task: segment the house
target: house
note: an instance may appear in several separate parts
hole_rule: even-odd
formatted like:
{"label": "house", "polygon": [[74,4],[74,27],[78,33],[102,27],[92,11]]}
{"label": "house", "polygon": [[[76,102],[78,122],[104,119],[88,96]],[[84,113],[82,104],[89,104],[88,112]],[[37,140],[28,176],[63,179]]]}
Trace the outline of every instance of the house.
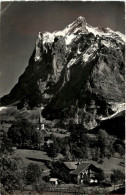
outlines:
{"label": "house", "polygon": [[51,184],[52,185],[56,186],[57,184],[58,186],[59,180],[58,182],[58,178],[50,178],[49,181]]}
{"label": "house", "polygon": [[89,183],[98,183],[98,180],[96,178],[96,174],[101,172],[102,171],[91,163],[86,162],[79,164],[79,162],[76,169],[70,172],[71,177],[73,182],[78,184]]}
{"label": "house", "polygon": [[[52,143],[53,145],[54,141],[50,139],[48,139],[48,140],[44,142],[44,146],[46,147],[50,147]],[[48,138],[48,137],[47,136],[47,138]]]}

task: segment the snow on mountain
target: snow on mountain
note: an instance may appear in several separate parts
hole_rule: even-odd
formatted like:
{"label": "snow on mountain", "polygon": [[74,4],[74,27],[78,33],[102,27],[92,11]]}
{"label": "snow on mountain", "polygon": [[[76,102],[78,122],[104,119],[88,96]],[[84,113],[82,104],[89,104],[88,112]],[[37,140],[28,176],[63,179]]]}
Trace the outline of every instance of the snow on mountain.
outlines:
{"label": "snow on mountain", "polygon": [[[103,38],[104,37],[112,38],[116,39],[118,43],[125,41],[125,37],[122,33],[118,32],[115,32],[109,28],[93,27],[86,23],[86,21],[84,17],[81,16],[77,18],[77,20],[67,26],[67,27],[60,31],[55,31],[51,33],[49,32],[45,32],[43,33],[39,32],[38,37],[37,43],[41,41],[44,46],[47,42],[47,44],[55,42],[54,41],[55,37],[61,36],[65,38],[66,45],[69,46],[76,37],[81,34],[87,34],[92,33],[95,37],[98,36]],[[35,59],[35,61],[40,61],[41,59],[39,46],[37,44],[37,50],[36,48],[37,53]],[[115,47],[115,45],[112,45],[109,40],[108,42],[107,40],[101,42],[107,47]],[[79,49],[77,53],[80,54]],[[69,48],[67,47],[66,49],[68,50]],[[85,54],[86,56],[88,55],[86,54]],[[45,48],[46,50],[46,47]]]}
{"label": "snow on mountain", "polygon": [[118,104],[120,103],[116,103],[112,105],[112,109],[114,112],[114,114],[110,115],[107,117],[101,117],[100,120],[105,120],[110,119],[117,115],[119,113],[125,110],[125,103],[122,103]]}
{"label": "snow on mountain", "polygon": [[47,32],[46,31],[43,35],[43,39],[42,37],[43,41],[43,44],[48,43],[46,42],[51,43],[54,41],[54,37],[55,37],[53,33]]}
{"label": "snow on mountain", "polygon": [[60,31],[55,31],[52,33],[47,32],[43,33],[43,43],[48,42],[53,42],[55,37],[58,36],[64,36],[66,41],[66,43],[68,46],[71,42],[78,34],[83,33],[93,33],[96,37],[96,35],[103,36],[116,36],[120,38],[124,41],[125,41],[125,36],[121,33],[117,31],[118,32],[115,32],[109,28],[93,27],[86,23],[86,21],[84,17],[81,16],[77,18],[77,20],[70,24],[64,29]]}
{"label": "snow on mountain", "polygon": [[66,45],[69,45],[76,36],[77,35],[72,34],[68,36],[66,36],[65,41],[66,41]]}
{"label": "snow on mountain", "polygon": [[119,35],[119,36],[125,43],[126,38],[124,34],[123,34],[118,31],[116,31],[115,34]]}

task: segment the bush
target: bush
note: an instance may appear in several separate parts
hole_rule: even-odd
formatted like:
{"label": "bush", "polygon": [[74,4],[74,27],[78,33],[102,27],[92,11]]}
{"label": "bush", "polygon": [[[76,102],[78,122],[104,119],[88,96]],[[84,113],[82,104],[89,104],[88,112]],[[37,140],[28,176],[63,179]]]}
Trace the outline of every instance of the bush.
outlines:
{"label": "bush", "polygon": [[34,124],[33,124],[27,120],[25,119],[20,119],[16,121],[12,124],[12,125],[8,130],[8,135],[9,139],[11,139],[14,146],[17,146],[23,148],[31,148],[35,146],[37,146],[41,143],[41,139],[42,137],[40,132],[38,131],[37,130]]}
{"label": "bush", "polygon": [[11,158],[5,155],[3,155],[3,156],[0,160],[0,181],[6,191],[18,190],[19,188],[21,191],[24,184],[23,177],[21,173],[19,173],[18,166],[18,161],[21,159],[17,159]]}
{"label": "bush", "polygon": [[99,173],[96,173],[95,175],[96,179],[100,182],[103,181],[105,177],[104,178],[104,173],[102,169],[99,169]]}
{"label": "bush", "polygon": [[103,187],[111,187],[113,185],[110,183],[106,182],[102,182],[101,185]]}
{"label": "bush", "polygon": [[53,167],[51,171],[51,177],[59,178],[61,180],[67,183],[71,182],[71,178],[68,170],[64,167],[63,166],[62,162],[60,161],[55,162],[53,163]]}
{"label": "bush", "polygon": [[37,181],[41,175],[41,171],[40,167],[36,164],[30,163],[27,168],[26,173],[26,177],[25,175],[26,181],[26,183],[29,184],[33,183]]}
{"label": "bush", "polygon": [[6,133],[4,133],[1,145],[1,152],[3,152],[4,154],[5,151],[10,152],[12,152],[12,147],[13,145],[11,139],[9,139]]}
{"label": "bush", "polygon": [[64,155],[66,155],[67,150],[68,146],[68,139],[66,138],[53,138],[53,142],[54,141],[52,144],[51,143],[49,148],[45,148],[47,152],[47,154],[51,157],[56,157],[58,153],[60,153]]}
{"label": "bush", "polygon": [[113,169],[112,171],[113,173],[111,175],[111,182],[115,184],[117,183],[124,182],[125,176],[125,174],[119,170],[117,169]]}
{"label": "bush", "polygon": [[43,179],[45,182],[49,182],[50,177],[48,176],[44,176]]}
{"label": "bush", "polygon": [[121,157],[122,156],[125,154],[125,146],[124,146],[121,144],[115,142],[114,147],[115,151],[119,153]]}

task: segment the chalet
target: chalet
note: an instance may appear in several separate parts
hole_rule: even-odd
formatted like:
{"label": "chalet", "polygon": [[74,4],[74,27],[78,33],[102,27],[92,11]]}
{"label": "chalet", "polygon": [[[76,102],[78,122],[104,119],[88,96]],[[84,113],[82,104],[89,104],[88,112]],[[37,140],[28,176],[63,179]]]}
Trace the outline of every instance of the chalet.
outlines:
{"label": "chalet", "polygon": [[96,174],[101,172],[101,170],[92,164],[87,162],[79,164],[78,164],[76,169],[70,172],[71,177],[73,182],[78,183],[76,184],[91,183],[98,183],[98,180],[96,178]]}

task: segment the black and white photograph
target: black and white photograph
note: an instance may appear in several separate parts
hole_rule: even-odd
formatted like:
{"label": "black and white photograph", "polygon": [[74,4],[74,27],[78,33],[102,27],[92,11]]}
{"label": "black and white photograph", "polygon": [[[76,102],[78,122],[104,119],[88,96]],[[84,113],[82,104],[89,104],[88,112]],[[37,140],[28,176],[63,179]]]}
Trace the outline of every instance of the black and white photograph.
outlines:
{"label": "black and white photograph", "polygon": [[117,194],[125,195],[125,1],[33,1],[6,1],[0,1],[0,12],[0,195],[93,195],[98,194],[102,195]]}

